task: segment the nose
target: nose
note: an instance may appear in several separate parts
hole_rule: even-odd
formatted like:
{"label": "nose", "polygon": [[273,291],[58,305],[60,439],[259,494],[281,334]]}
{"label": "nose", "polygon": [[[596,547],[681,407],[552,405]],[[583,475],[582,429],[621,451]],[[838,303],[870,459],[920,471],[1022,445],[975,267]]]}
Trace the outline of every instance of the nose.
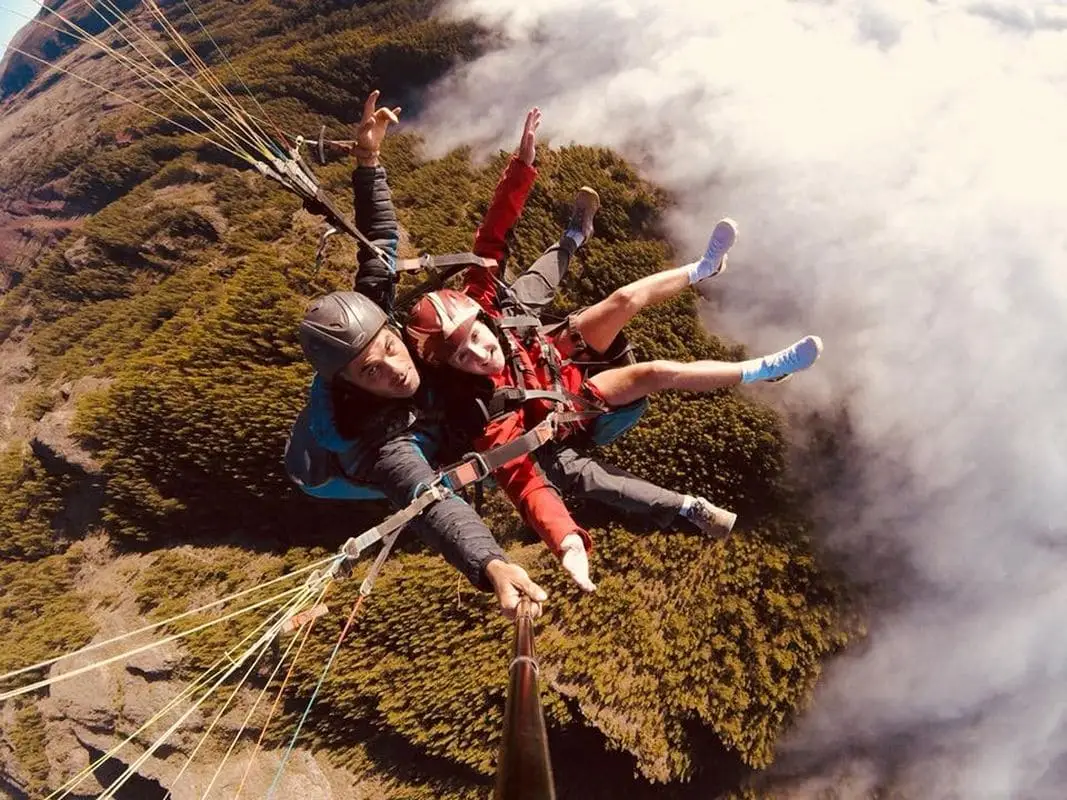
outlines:
{"label": "nose", "polygon": [[385,365],[387,368],[391,382],[395,385],[402,383],[407,374],[406,363],[398,357],[394,357],[387,360]]}

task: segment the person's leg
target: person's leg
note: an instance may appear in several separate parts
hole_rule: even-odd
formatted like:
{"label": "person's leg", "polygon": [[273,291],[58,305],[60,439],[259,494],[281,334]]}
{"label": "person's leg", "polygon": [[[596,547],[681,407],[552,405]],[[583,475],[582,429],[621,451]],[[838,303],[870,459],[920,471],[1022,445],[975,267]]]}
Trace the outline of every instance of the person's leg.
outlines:
{"label": "person's leg", "polygon": [[689,286],[687,267],[679,267],[650,275],[616,290],[605,299],[577,313],[571,320],[571,326],[591,350],[601,354],[607,350],[626,324],[644,308],[671,298],[679,294]]}
{"label": "person's leg", "polygon": [[602,301],[581,311],[572,321],[572,326],[591,350],[601,353],[607,349],[630,320],[643,309],[675,297],[691,285],[721,272],[725,262],[727,252],[736,239],[736,224],[725,218],[717,224],[710,239],[708,248],[700,261],[650,275],[620,288]]}
{"label": "person's leg", "polygon": [[[515,279],[510,286],[513,297],[523,305],[527,312],[539,316],[543,309],[551,303],[560,284],[568,271],[570,262],[577,248],[573,240],[563,236],[560,241],[550,247],[528,268]],[[502,305],[507,307],[507,299],[502,298]]]}
{"label": "person's leg", "polygon": [[704,533],[718,537],[727,536],[736,520],[736,515],[711,503],[706,499],[674,492],[639,478],[618,467],[579,453],[571,447],[553,447],[539,451],[538,459],[546,475],[561,492],[571,498],[592,502],[616,514],[620,512],[640,521],[650,530],[661,531],[684,519]]}
{"label": "person's leg", "polygon": [[623,470],[580,453],[570,447],[542,448],[538,453],[538,459],[546,476],[566,496],[593,502],[641,519],[653,529],[659,530],[665,528],[680,514],[686,496],[640,479]]}
{"label": "person's leg", "polygon": [[599,197],[590,187],[582,187],[577,194],[570,222],[559,242],[551,246],[527,269],[510,284],[513,295],[534,315],[539,315],[544,308],[551,303],[560,284],[567,274],[572,257],[580,246],[592,236],[594,216],[599,207]]}
{"label": "person's leg", "polygon": [[625,405],[655,392],[669,389],[698,392],[709,392],[743,383],[776,380],[811,366],[821,354],[822,344],[820,337],[808,336],[785,349],[763,357],[742,362],[701,361],[686,363],[667,361],[650,361],[607,370],[589,378],[589,382],[603,397],[610,406],[616,407]]}
{"label": "person's leg", "polygon": [[660,360],[635,364],[603,371],[588,379],[610,406],[615,407],[626,405],[656,392],[670,389],[699,392],[708,392],[740,384],[742,380],[742,368],[740,363],[705,361],[685,363]]}

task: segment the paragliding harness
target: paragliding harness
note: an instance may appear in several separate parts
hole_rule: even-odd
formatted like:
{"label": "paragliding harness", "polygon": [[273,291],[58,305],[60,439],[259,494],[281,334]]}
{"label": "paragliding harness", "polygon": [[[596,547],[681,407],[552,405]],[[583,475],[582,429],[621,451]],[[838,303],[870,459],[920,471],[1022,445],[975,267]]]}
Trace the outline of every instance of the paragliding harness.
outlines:
{"label": "paragliding harness", "polygon": [[[631,346],[621,332],[598,360],[572,359],[561,361],[549,337],[569,328],[570,320],[566,319],[546,325],[522,303],[508,284],[494,276],[497,287],[503,298],[501,305],[505,316],[490,321],[506,348],[506,359],[515,386],[498,388],[488,402],[476,401],[486,423],[515,411],[529,401],[540,400],[553,403],[557,415],[564,409],[574,409],[575,421],[592,422],[586,433],[590,443],[600,446],[611,444],[639,421],[648,406],[647,400],[643,398],[616,409],[611,409],[596,399],[567,392],[563,387],[562,368],[569,363],[578,366],[587,377],[605,369],[637,363]],[[526,389],[520,352],[516,344],[521,342],[528,350],[536,342],[552,382],[549,390]],[[575,342],[576,354],[589,349],[574,330],[569,329],[569,335],[579,340]]]}
{"label": "paragliding harness", "polygon": [[[515,386],[498,389],[488,402],[476,401],[485,423],[518,409],[528,401],[547,400],[555,406],[548,418],[529,432],[507,444],[483,453],[468,453],[458,466],[442,471],[441,476],[449,476],[468,465],[477,471],[477,477],[452,484],[454,492],[474,483],[480,500],[481,482],[501,466],[536,449],[562,431],[560,427],[592,421],[585,434],[593,445],[608,445],[636,424],[648,407],[645,399],[612,410],[596,400],[564,391],[562,383],[563,363],[575,363],[589,376],[606,368],[636,363],[632,347],[621,333],[599,360],[572,360],[562,363],[547,337],[568,325],[567,319],[546,325],[524,305],[505,282],[493,276],[504,301],[505,316],[488,322],[497,329],[507,350]],[[319,444],[312,433],[307,408],[297,417],[285,450],[284,461],[289,478],[307,494],[324,500],[385,500],[385,494],[375,486],[353,481],[342,467],[337,454]],[[395,306],[400,310],[410,306],[421,295],[441,288],[452,277],[471,266],[489,269],[498,266],[498,261],[468,252],[443,255],[423,255],[417,258],[392,260],[399,273],[428,273],[422,281],[401,293]],[[552,380],[551,390],[526,389],[518,349],[510,337],[527,345],[538,342]],[[545,422],[550,422],[551,435],[545,439]],[[583,341],[578,343],[578,351],[586,349]],[[393,431],[382,431],[387,438]]]}
{"label": "paragliding harness", "polygon": [[[306,406],[294,422],[285,449],[284,463],[288,476],[305,494],[322,499],[337,500],[383,500],[386,496],[377,486],[353,480],[338,457],[338,453],[320,443],[312,429],[312,414]],[[469,267],[492,268],[498,266],[495,259],[478,257],[472,253],[455,253],[443,256],[426,255],[414,258],[396,260],[397,272],[429,272],[428,278],[403,293],[397,303],[398,308],[409,305],[422,294],[444,285],[448,278]],[[470,453],[460,462],[481,468],[477,480],[462,480],[455,485],[456,490],[489,476],[498,467],[541,446],[545,428],[515,440],[514,447],[486,453]],[[406,417],[384,423],[377,436],[378,441],[385,441],[411,427],[414,418]],[[558,423],[574,422],[577,418],[572,414],[558,414],[553,419]]]}

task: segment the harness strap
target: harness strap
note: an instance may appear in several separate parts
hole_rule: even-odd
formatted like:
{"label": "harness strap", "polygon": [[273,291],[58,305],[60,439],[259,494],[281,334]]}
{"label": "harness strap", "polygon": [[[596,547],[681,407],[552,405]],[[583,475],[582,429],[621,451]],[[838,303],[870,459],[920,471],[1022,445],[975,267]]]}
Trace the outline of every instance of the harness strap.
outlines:
{"label": "harness strap", "polygon": [[425,510],[428,506],[447,495],[448,491],[435,484],[429,487],[404,508],[392,514],[382,522],[356,537],[349,538],[341,548],[341,553],[351,559],[358,558],[362,551],[397,531]]}
{"label": "harness strap", "polygon": [[506,444],[500,445],[482,453],[470,453],[459,463],[443,472],[442,481],[455,491],[485,478],[496,470],[515,459],[533,452],[555,436],[555,420],[550,416],[529,431]]}
{"label": "harness strap", "polygon": [[531,315],[510,315],[496,319],[496,325],[502,329],[515,329],[519,330],[526,329],[538,329],[543,326],[541,320]]}
{"label": "harness strap", "polygon": [[419,296],[440,288],[445,282],[465,268],[473,266],[488,268],[496,267],[498,262],[494,259],[480,257],[470,253],[458,253],[460,254],[437,255],[426,254],[415,259],[402,259],[397,261],[397,271],[413,273],[420,271],[427,271],[430,275],[417,285],[403,292],[397,302],[397,308],[405,308],[414,302]]}
{"label": "harness strap", "polygon": [[544,400],[555,403],[565,403],[571,398],[568,394],[561,392],[541,390],[525,389],[518,386],[506,387],[496,390],[487,404],[480,400],[476,401],[487,421],[509,412],[513,408],[520,406],[528,400]]}
{"label": "harness strap", "polygon": [[396,265],[398,271],[412,272],[442,270],[450,270],[449,277],[457,271],[452,269],[473,266],[488,268],[494,267],[498,265],[495,259],[479,257],[471,252],[441,255],[424,254],[417,258],[399,259]]}

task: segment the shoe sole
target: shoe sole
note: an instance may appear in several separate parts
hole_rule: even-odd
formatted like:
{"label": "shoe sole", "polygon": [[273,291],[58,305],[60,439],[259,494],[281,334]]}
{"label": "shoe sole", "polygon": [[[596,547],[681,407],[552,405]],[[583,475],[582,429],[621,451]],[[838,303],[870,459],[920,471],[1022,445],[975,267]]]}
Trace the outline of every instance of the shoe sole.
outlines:
{"label": "shoe sole", "polygon": [[723,255],[730,250],[736,242],[738,232],[737,223],[730,218],[723,218],[716,225],[710,238],[706,254],[713,252],[712,246],[715,245],[714,252],[719,256]]}
{"label": "shoe sole", "polygon": [[719,264],[717,269],[707,277],[711,278],[722,274],[727,270],[727,261],[726,256],[728,252],[736,242],[738,231],[737,222],[727,217],[720,220],[716,225],[710,238],[708,247],[704,255],[704,259],[709,259],[709,254],[713,258],[717,258]]}
{"label": "shoe sole", "polygon": [[588,198],[591,206],[591,212],[594,214],[599,210],[601,201],[598,193],[592,187],[584,186],[578,190],[574,203],[575,212],[584,210],[582,207],[584,198]]}

